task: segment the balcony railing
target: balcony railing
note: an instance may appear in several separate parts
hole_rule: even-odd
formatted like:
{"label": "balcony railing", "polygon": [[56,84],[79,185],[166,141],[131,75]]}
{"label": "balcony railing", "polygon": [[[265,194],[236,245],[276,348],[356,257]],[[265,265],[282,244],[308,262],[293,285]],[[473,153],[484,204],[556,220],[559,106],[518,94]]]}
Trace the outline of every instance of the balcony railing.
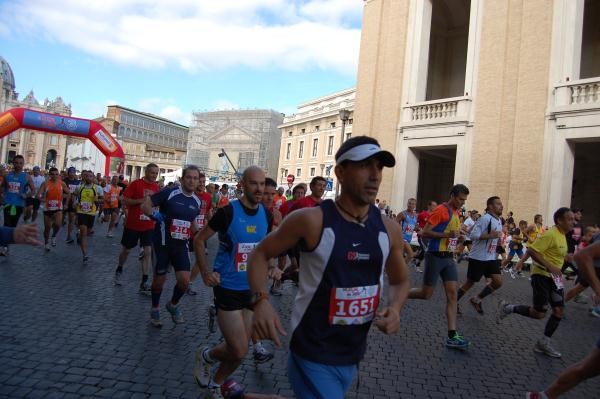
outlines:
{"label": "balcony railing", "polygon": [[595,78],[584,79],[565,83],[555,86],[555,105],[558,111],[563,110],[581,110],[591,108],[596,108],[600,107],[600,77],[593,77]]}
{"label": "balcony railing", "polygon": [[459,122],[468,120],[471,102],[470,97],[455,97],[411,104],[403,108],[402,124],[406,126],[417,125],[427,125],[431,124]]}

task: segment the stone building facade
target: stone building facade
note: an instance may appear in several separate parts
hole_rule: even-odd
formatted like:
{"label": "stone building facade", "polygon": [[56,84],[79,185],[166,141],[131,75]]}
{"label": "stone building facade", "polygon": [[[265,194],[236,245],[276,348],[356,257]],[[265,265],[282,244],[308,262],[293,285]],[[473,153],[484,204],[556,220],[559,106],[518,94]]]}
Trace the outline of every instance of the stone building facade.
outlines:
{"label": "stone building facade", "polygon": [[[20,154],[24,156],[26,169],[37,165],[44,169],[54,166],[62,170],[66,165],[66,151],[68,142],[72,139],[64,135],[54,134],[28,129],[18,129],[0,140],[0,163],[10,163],[15,155]],[[65,104],[60,96],[53,100],[46,99],[41,103],[36,99],[32,89],[21,101],[16,90],[14,74],[9,64],[4,58],[0,57],[0,113],[9,109],[22,107],[60,115],[71,116],[71,104]]]}
{"label": "stone building facade", "polygon": [[468,207],[482,209],[488,196],[499,195],[503,200],[506,210],[513,210],[518,218],[531,220],[535,213],[543,214],[547,223],[552,224],[552,213],[560,206],[584,207],[584,222],[600,222],[600,205],[597,199],[600,194],[600,114],[600,30],[598,26],[600,2],[588,0],[528,0],[506,1],[469,0],[366,0],[364,10],[355,111],[355,132],[373,135],[398,157],[397,167],[385,173],[380,195],[400,210],[409,197],[416,197],[421,208],[428,199],[444,200],[452,183],[465,183],[471,188]]}
{"label": "stone building facade", "polygon": [[[283,122],[283,114],[272,110],[223,110],[225,111],[194,112],[192,125],[190,129],[187,151],[187,163],[196,165],[207,172],[209,177],[216,178],[220,180],[235,180],[234,169],[241,173],[247,166],[258,165],[266,171],[267,175],[276,178],[280,145],[280,135],[278,127]],[[229,163],[226,156],[221,153],[223,149],[233,165]]]}
{"label": "stone building facade", "polygon": [[[314,99],[298,105],[296,114],[284,117],[283,123],[279,126],[281,133],[281,149],[279,155],[279,166],[277,180],[279,185],[287,187],[287,175],[294,175],[294,184],[301,182],[309,183],[314,176],[322,176],[332,180],[332,186],[335,187],[336,180],[333,168],[335,164],[334,156],[341,143],[352,135],[355,89],[352,88]],[[340,114],[342,110],[348,111],[344,114],[345,122],[342,121]]]}

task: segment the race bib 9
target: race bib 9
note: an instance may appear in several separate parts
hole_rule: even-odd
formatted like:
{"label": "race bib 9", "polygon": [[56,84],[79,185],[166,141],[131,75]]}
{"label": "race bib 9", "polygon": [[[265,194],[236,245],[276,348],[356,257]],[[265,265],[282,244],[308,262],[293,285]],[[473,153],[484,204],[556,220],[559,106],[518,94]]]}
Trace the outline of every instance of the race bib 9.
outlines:
{"label": "race bib 9", "polygon": [[170,230],[170,234],[173,239],[182,240],[187,240],[190,238],[191,222],[177,219],[173,219],[171,223]]}
{"label": "race bib 9", "polygon": [[93,203],[89,202],[81,202],[80,204],[80,208],[82,212],[91,212],[93,208]]}
{"label": "race bib 9", "polygon": [[254,249],[257,245],[257,243],[238,243],[236,249],[234,266],[236,272],[247,272],[247,263],[249,255]]}
{"label": "race bib 9", "polygon": [[330,296],[329,317],[329,325],[360,325],[372,321],[379,304],[379,285],[373,285],[371,286],[345,288],[332,288]]}

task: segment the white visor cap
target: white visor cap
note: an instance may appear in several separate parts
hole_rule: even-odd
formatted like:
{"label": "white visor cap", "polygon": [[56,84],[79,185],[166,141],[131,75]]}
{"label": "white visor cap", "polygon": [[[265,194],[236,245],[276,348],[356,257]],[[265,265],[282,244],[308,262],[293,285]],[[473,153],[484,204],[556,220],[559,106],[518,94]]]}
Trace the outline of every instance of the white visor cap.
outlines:
{"label": "white visor cap", "polygon": [[395,167],[395,158],[390,152],[381,149],[378,145],[372,144],[363,144],[351,148],[342,154],[340,156],[336,161],[336,165],[340,165],[342,162],[347,161],[358,162],[373,157],[378,157],[385,167]]}

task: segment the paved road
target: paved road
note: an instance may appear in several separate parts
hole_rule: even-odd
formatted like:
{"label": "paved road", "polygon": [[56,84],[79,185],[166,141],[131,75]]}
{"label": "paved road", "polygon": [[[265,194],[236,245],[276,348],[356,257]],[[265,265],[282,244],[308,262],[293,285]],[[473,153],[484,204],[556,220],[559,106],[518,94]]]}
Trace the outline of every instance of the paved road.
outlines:
{"label": "paved road", "polygon": [[[60,234],[59,246],[47,255],[43,249],[13,246],[9,258],[0,261],[0,398],[65,398],[74,397],[147,398],[198,398],[204,395],[192,380],[193,356],[198,345],[219,342],[218,334],[208,334],[205,315],[210,292],[197,283],[201,293],[194,297],[185,297],[182,304],[187,323],[175,327],[163,311],[163,329],[153,328],[148,324],[150,301],[137,293],[139,274],[138,260],[133,257],[126,264],[123,287],[113,287],[112,277],[119,248],[119,238],[107,239],[101,233],[91,240],[91,261],[83,267],[78,247],[64,244],[64,232]],[[566,318],[555,333],[555,344],[563,353],[563,359],[550,359],[531,351],[535,341],[543,332],[544,322],[512,316],[497,326],[491,313],[499,297],[529,303],[531,294],[527,279],[511,280],[485,303],[486,316],[478,316],[464,300],[464,314],[459,320],[459,330],[474,343],[465,354],[444,348],[445,324],[442,293],[439,287],[431,301],[413,301],[408,303],[402,316],[402,330],[397,336],[388,337],[372,329],[366,356],[360,367],[360,384],[353,386],[348,398],[522,398],[527,390],[544,388],[563,368],[587,355],[600,334],[600,319],[589,317],[585,305],[569,304]],[[249,390],[293,396],[286,375],[286,350],[275,350],[276,356],[271,363],[256,365],[249,357],[235,375]],[[600,378],[583,383],[565,398],[600,398]],[[295,288],[289,285],[283,297],[273,299],[287,326]],[[163,305],[171,293],[173,278],[170,274]],[[413,285],[422,275],[412,273]],[[462,264],[460,274],[464,277],[466,265]],[[213,240],[210,245],[213,253],[216,245]],[[105,228],[97,226],[99,234]]]}

